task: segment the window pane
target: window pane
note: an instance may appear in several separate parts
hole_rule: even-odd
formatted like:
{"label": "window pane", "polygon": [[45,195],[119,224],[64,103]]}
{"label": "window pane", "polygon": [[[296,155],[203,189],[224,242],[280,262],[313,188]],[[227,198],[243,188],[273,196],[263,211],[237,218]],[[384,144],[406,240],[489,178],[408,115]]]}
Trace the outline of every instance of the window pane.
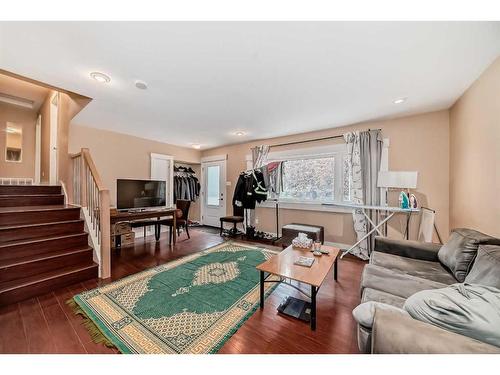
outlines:
{"label": "window pane", "polygon": [[301,160],[292,160],[283,162],[283,191],[281,198],[308,201],[321,201],[334,200],[334,167],[335,163],[333,157]]}
{"label": "window pane", "polygon": [[220,166],[208,166],[207,171],[207,201],[208,205],[215,206],[219,206],[220,194],[220,183],[219,185]]}
{"label": "window pane", "polygon": [[349,162],[348,157],[346,154],[343,158],[343,200],[346,201],[350,201],[351,199],[351,194],[352,174],[352,169]]}

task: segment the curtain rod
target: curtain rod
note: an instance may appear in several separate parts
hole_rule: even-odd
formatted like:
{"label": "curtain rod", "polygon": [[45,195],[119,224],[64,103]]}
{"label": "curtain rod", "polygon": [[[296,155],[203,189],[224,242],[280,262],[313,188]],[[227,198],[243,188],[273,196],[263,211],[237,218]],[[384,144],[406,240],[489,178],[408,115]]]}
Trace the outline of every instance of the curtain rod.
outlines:
{"label": "curtain rod", "polygon": [[[325,140],[342,138],[345,136],[341,135],[335,135],[337,136],[332,136],[317,138],[300,141],[296,141],[278,144],[268,146],[271,148],[274,147],[279,147],[291,145],[306,143],[313,142],[321,141]],[[376,130],[380,131],[383,129],[368,129],[368,131],[372,130]]]}

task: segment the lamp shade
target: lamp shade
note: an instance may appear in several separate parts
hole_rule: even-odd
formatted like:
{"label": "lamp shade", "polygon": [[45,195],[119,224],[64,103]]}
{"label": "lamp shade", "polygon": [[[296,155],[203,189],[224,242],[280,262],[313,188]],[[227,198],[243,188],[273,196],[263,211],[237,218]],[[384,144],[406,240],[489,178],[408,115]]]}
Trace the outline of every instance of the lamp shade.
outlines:
{"label": "lamp shade", "polygon": [[414,171],[379,171],[378,176],[377,187],[384,188],[392,188],[415,189],[417,186],[417,180],[418,172]]}

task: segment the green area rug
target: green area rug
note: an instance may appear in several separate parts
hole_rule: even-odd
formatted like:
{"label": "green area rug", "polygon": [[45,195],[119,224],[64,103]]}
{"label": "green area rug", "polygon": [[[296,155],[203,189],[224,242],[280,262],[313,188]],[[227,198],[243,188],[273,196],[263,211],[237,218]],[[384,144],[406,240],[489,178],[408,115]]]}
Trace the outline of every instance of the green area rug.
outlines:
{"label": "green area rug", "polygon": [[[259,304],[259,271],[254,267],[276,254],[276,252],[247,245],[229,242],[206,250],[133,275],[107,285],[75,296],[72,302],[76,310],[94,322],[87,325],[96,340],[113,344],[123,353],[165,353],[178,354],[215,353],[234,334],[244,321],[250,317]],[[266,294],[270,293],[275,284],[266,283]]]}

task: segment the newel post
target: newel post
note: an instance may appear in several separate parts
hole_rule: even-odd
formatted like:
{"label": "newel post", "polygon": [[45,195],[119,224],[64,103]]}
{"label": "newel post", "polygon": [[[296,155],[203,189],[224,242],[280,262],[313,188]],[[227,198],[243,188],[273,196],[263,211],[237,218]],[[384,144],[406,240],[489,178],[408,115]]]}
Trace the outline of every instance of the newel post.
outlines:
{"label": "newel post", "polygon": [[88,148],[83,148],[81,149],[80,164],[81,162],[80,169],[80,203],[81,207],[87,207],[87,181],[86,152],[88,152]]}
{"label": "newel post", "polygon": [[101,269],[101,278],[109,278],[111,275],[111,264],[110,221],[110,195],[109,190],[106,189],[99,192],[100,198],[100,221],[101,229],[100,233]]}

